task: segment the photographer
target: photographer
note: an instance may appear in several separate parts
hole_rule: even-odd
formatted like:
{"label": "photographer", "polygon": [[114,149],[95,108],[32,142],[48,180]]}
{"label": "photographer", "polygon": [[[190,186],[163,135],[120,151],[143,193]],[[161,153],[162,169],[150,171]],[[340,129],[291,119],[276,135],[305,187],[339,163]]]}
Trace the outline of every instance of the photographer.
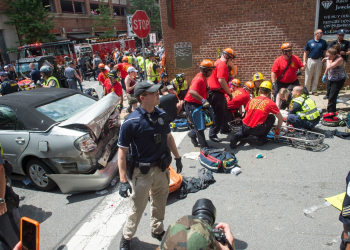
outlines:
{"label": "photographer", "polygon": [[192,215],[183,216],[176,222],[169,226],[164,236],[160,245],[156,250],[161,250],[186,249],[190,250],[195,249],[206,249],[233,250],[235,249],[234,242],[234,237],[228,224],[224,223],[220,223],[212,230],[212,226],[215,221],[216,208],[210,200],[206,199],[199,199],[192,208]]}

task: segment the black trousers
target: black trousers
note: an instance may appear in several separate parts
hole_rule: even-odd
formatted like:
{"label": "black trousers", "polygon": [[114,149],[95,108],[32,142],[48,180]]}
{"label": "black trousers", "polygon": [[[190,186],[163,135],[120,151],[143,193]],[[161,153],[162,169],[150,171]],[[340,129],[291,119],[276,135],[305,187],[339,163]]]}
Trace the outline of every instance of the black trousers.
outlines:
{"label": "black trousers", "polygon": [[1,247],[1,242],[5,248],[5,250],[9,249],[13,249],[15,246],[20,240],[20,219],[21,217],[19,213],[18,208],[16,208],[12,211],[6,213],[0,216],[0,245]]}
{"label": "black trousers", "polygon": [[299,80],[297,78],[296,81],[289,83],[285,83],[278,81],[277,82],[275,87],[274,94],[275,99],[276,101],[276,97],[278,93],[281,88],[286,88],[291,92],[295,86],[300,86]]}
{"label": "black trousers", "polygon": [[242,125],[242,129],[233,136],[234,138],[235,136],[238,140],[239,141],[243,138],[250,136],[248,135],[258,136],[258,140],[265,139],[273,126],[273,125],[275,122],[276,117],[272,114],[269,114],[265,122],[264,123],[253,128],[249,127],[244,124]]}
{"label": "black trousers", "polygon": [[[208,147],[208,145],[205,138],[204,130],[198,130],[195,125],[193,129],[189,132],[189,136],[192,138],[198,138],[198,143],[199,141],[200,148],[207,147]],[[192,123],[193,125],[194,123],[192,119],[192,115],[193,111],[201,105],[191,102],[185,102],[185,110],[188,116],[188,117]]]}
{"label": "black trousers", "polygon": [[336,105],[337,97],[339,93],[345,82],[345,78],[339,81],[327,81],[329,82],[329,86],[328,101],[327,112],[336,112]]}
{"label": "black trousers", "polygon": [[229,128],[227,120],[227,114],[228,108],[226,99],[224,93],[218,92],[214,92],[209,95],[209,96],[208,100],[213,110],[214,116],[214,121],[215,123],[211,128],[209,132],[209,137],[215,137],[219,132],[220,131],[225,131],[225,132],[229,130]]}
{"label": "black trousers", "polygon": [[80,69],[82,75],[82,79],[83,81],[86,80],[86,68],[83,66],[81,66]]}

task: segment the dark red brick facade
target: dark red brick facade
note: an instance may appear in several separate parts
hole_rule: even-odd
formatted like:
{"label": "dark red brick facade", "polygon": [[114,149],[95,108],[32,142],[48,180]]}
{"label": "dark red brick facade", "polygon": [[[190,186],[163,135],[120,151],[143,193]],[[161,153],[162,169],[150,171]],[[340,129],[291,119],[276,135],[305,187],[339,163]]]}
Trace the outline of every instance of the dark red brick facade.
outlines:
{"label": "dark red brick facade", "polygon": [[[274,60],[282,54],[280,48],[283,42],[291,42],[294,46],[294,53],[302,60],[304,48],[308,40],[312,39],[314,30],[316,9],[316,1],[304,0],[292,0],[288,1],[272,0],[268,1],[260,0],[224,0],[220,1],[214,0],[173,0],[175,29],[169,28],[166,5],[166,0],[160,0],[163,35],[165,49],[168,74],[172,77],[183,70],[175,68],[174,43],[181,42],[192,42],[193,67],[184,71],[188,81],[192,79],[198,71],[200,61],[207,58],[215,61],[217,57],[217,47],[221,50],[227,47],[233,48],[237,54],[236,64],[238,68],[238,78],[242,81],[252,80],[253,73],[260,72],[270,81],[271,69]],[[304,84],[304,72],[302,77],[299,77],[300,83]],[[326,88],[320,80],[319,88]],[[350,72],[350,65],[348,64],[346,72]],[[347,79],[346,84],[350,83]]]}

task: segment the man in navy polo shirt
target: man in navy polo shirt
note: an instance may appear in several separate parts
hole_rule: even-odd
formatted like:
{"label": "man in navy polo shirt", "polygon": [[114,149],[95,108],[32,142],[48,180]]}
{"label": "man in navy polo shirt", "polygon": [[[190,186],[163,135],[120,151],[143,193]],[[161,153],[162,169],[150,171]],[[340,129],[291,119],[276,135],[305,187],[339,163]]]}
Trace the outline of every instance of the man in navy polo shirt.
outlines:
{"label": "man in navy polo shirt", "polygon": [[41,78],[40,71],[35,68],[35,64],[34,63],[30,63],[29,66],[30,70],[31,68],[30,77],[31,80],[28,85],[33,84],[31,83],[37,84],[38,80],[39,82]]}
{"label": "man in navy polo shirt", "polygon": [[[177,150],[175,142],[170,130],[170,126],[166,119],[166,113],[155,106],[160,104],[159,95],[159,89],[163,86],[160,84],[154,84],[149,81],[142,81],[135,86],[134,94],[140,104],[138,108],[128,116],[121,127],[118,144],[118,163],[120,178],[119,194],[125,198],[129,196],[128,191],[130,194],[130,207],[129,216],[125,224],[120,245],[120,250],[130,250],[130,241],[135,234],[141,218],[148,201],[150,191],[151,218],[152,236],[160,241],[165,233],[163,223],[167,199],[169,191],[169,183],[170,179],[168,167],[170,163],[169,158],[171,159],[171,151],[175,157],[177,170],[179,174],[182,170],[181,158]],[[126,174],[127,160],[127,153],[130,146],[131,149],[130,154],[133,164],[128,161],[128,168],[135,166],[133,174],[129,174],[129,181]],[[160,161],[166,163],[160,165]]]}
{"label": "man in navy polo shirt", "polygon": [[321,39],[323,34],[322,30],[320,28],[314,32],[315,37],[307,43],[304,49],[303,63],[306,68],[305,73],[305,85],[310,94],[318,95],[317,90],[318,83],[322,68],[322,59],[327,49],[327,44],[325,40]]}

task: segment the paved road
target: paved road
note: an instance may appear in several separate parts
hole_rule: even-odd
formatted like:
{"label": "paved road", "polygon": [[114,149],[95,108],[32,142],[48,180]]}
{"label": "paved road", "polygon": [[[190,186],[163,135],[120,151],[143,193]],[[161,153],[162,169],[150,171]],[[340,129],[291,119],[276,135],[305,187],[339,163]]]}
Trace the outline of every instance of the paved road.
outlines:
{"label": "paved road", "polygon": [[[217,208],[217,222],[223,221],[230,224],[235,237],[236,249],[339,249],[339,242],[328,245],[333,239],[337,240],[342,230],[342,226],[338,219],[339,211],[333,207],[320,208],[309,217],[304,215],[303,209],[325,203],[324,198],[345,192],[345,178],[349,170],[349,141],[336,138],[325,140],[326,148],[318,152],[311,151],[271,142],[260,148],[251,140],[243,141],[236,150],[228,150],[235,153],[243,172],[237,176],[229,174],[215,174],[216,183],[201,191],[190,195],[185,200],[178,200],[175,194],[170,194],[164,223],[166,227],[182,216],[190,213],[194,202],[200,198],[210,198]],[[26,186],[19,180],[14,181],[15,190],[22,198],[20,210],[21,215],[30,217],[41,222],[41,249],[118,249],[121,235],[121,230],[127,214],[128,200],[120,198],[117,186],[107,188],[109,194],[99,195],[94,192],[71,194],[63,194],[57,189],[49,193],[38,191],[30,184]],[[133,249],[156,249],[158,242],[150,236],[150,213],[148,204],[132,244]],[[200,151],[193,147],[185,131],[174,134],[181,155],[188,152]],[[183,175],[197,177],[197,172],[201,167],[198,161],[184,159]],[[224,140],[222,144],[209,142],[210,145],[229,148],[227,135],[220,135]],[[84,82],[85,87],[93,86],[99,88],[97,82]],[[256,160],[255,155],[260,152],[268,158]],[[320,127],[317,131],[323,131],[329,128]]]}

